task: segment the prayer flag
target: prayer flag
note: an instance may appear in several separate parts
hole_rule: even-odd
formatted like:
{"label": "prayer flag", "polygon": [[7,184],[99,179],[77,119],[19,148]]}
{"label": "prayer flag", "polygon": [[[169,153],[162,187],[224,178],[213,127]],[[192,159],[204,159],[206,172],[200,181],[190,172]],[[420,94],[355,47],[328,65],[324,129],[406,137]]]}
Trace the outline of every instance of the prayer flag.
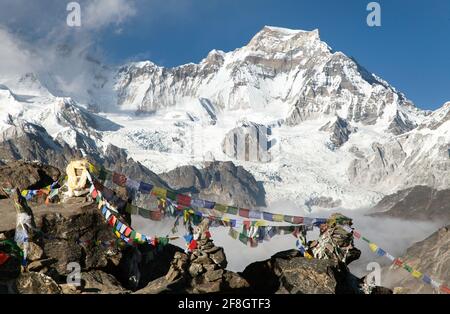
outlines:
{"label": "prayer flag", "polygon": [[225,211],[229,214],[233,215],[237,215],[239,209],[236,207],[228,206],[227,211]]}
{"label": "prayer flag", "polygon": [[398,258],[394,260],[394,264],[397,266],[402,266],[403,264],[403,262],[399,259]]}
{"label": "prayer flag", "polygon": [[239,235],[239,242],[240,240],[243,244],[247,245],[248,243],[248,239],[249,239],[245,234],[241,233]]}
{"label": "prayer flag", "polygon": [[10,256],[8,254],[0,252],[0,266],[7,262],[9,260]]}
{"label": "prayer flag", "polygon": [[269,221],[273,221],[273,216],[272,214],[267,212],[263,212],[263,219]]}
{"label": "prayer flag", "polygon": [[386,253],[383,249],[379,248],[378,248],[376,252],[378,256],[382,256],[386,255]]}
{"label": "prayer flag", "polygon": [[92,198],[95,199],[97,198],[98,194],[97,190],[94,189],[91,194]]}
{"label": "prayer flag", "polygon": [[421,278],[423,274],[420,272],[416,270],[413,270],[412,275],[414,277],[419,279]]}
{"label": "prayer flag", "polygon": [[141,182],[139,184],[138,191],[144,194],[150,194],[152,192],[153,186],[153,185],[147,183]]}
{"label": "prayer flag", "polygon": [[254,210],[250,210],[249,213],[249,218],[252,219],[261,219],[261,215],[262,215],[260,211]]}
{"label": "prayer flag", "polygon": [[114,183],[120,186],[124,187],[126,186],[127,178],[125,175],[114,172],[112,178],[113,183]]}
{"label": "prayer flag", "polygon": [[403,268],[409,272],[411,273],[413,270],[409,265],[405,264],[404,264]]}
{"label": "prayer flag", "polygon": [[440,287],[441,292],[448,294],[450,294],[450,290],[447,286],[443,285]]}
{"label": "prayer flag", "polygon": [[152,190],[152,194],[157,197],[162,198],[166,198],[167,192],[167,190],[159,187],[154,187]]}
{"label": "prayer flag", "polygon": [[197,242],[196,240],[192,240],[189,244],[188,249],[191,251],[195,250],[197,247]]}
{"label": "prayer flag", "polygon": [[189,206],[191,206],[191,197],[182,194],[178,194],[177,196],[177,200],[176,200],[178,205]]}
{"label": "prayer flag", "polygon": [[129,227],[127,227],[124,232],[124,235],[128,237],[129,237],[132,231]]}
{"label": "prayer flag", "polygon": [[249,218],[249,211],[248,209],[244,209],[240,208],[239,211],[239,216],[247,218]]}
{"label": "prayer flag", "polygon": [[284,220],[284,215],[278,214],[274,214],[272,217],[273,221],[276,222],[283,222]]}
{"label": "prayer flag", "polygon": [[167,190],[166,197],[167,198],[173,201],[176,201],[177,197],[177,193],[173,191],[169,190]]}
{"label": "prayer flag", "polygon": [[214,207],[214,210],[216,210],[220,212],[225,213],[227,210],[227,206],[221,204],[217,204],[217,202]]}
{"label": "prayer flag", "polygon": [[370,248],[372,252],[376,252],[378,248],[378,246],[376,244],[372,243],[370,243],[369,245],[369,249]]}
{"label": "prayer flag", "polygon": [[151,211],[143,208],[139,208],[138,211],[139,211],[139,215],[144,218],[151,219],[151,214],[150,216]]}
{"label": "prayer flag", "polygon": [[423,281],[424,282],[430,285],[431,283],[431,278],[429,276],[425,275],[424,274],[422,279]]}
{"label": "prayer flag", "polygon": [[122,224],[120,228],[120,230],[118,227],[120,233],[123,234],[124,234],[124,233],[127,228],[128,227],[124,224]]}
{"label": "prayer flag", "polygon": [[359,232],[355,231],[353,231],[353,236],[358,239],[360,239],[361,238],[361,234]]}

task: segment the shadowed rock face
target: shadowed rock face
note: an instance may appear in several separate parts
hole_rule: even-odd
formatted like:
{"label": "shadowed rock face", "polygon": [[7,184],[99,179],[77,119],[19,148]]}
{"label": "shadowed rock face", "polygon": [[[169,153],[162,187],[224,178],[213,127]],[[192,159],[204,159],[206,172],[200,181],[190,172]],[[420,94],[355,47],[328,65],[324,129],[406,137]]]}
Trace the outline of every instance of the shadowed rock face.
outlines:
{"label": "shadowed rock face", "polygon": [[258,183],[253,176],[241,166],[236,167],[232,162],[211,162],[206,164],[205,168],[199,169],[193,166],[183,166],[169,172],[161,174],[160,177],[167,182],[170,186],[183,192],[188,192],[199,195],[199,197],[226,204],[244,207],[249,207],[264,206],[265,202],[265,191],[261,184]]}
{"label": "shadowed rock face", "polygon": [[[450,285],[450,225],[440,229],[424,240],[419,242],[408,248],[405,254],[400,259],[415,269],[448,286]],[[405,269],[394,266],[384,269],[382,275],[382,284],[396,290],[399,293],[439,293],[429,285],[424,283],[420,280],[412,277]]]}
{"label": "shadowed rock face", "polygon": [[349,140],[350,133],[356,132],[356,128],[351,127],[347,120],[341,118],[337,115],[335,122],[329,122],[320,129],[320,131],[325,131],[331,133],[330,138],[331,143],[333,148],[339,148]]}
{"label": "shadowed rock face", "polygon": [[36,163],[28,163],[20,161],[15,161],[3,166],[0,166],[0,186],[11,188],[18,187],[20,190],[31,189],[47,186],[53,183],[60,178],[61,172],[57,168]]}
{"label": "shadowed rock face", "polygon": [[403,190],[385,197],[371,210],[375,212],[370,215],[374,216],[391,217],[413,220],[427,220],[442,221],[443,224],[450,222],[450,189],[442,190],[436,190],[430,187],[424,186],[416,186],[412,188]]}
{"label": "shadowed rock face", "polygon": [[320,293],[326,294],[345,293],[362,293],[359,287],[359,280],[350,273],[345,265],[332,260],[309,260],[299,255],[298,251],[293,250],[278,253],[273,256],[269,260],[253,263],[246,267],[242,275],[250,284],[255,293],[270,293],[297,294]]}

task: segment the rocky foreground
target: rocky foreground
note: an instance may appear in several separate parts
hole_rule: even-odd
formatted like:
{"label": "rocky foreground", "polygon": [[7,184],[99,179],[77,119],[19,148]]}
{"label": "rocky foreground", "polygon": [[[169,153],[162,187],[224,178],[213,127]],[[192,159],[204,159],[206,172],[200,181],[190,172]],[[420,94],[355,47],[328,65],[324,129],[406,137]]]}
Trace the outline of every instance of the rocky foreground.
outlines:
{"label": "rocky foreground", "polygon": [[[199,237],[197,248],[187,254],[180,248],[169,244],[155,248],[147,243],[138,247],[128,246],[119,243],[95,204],[83,197],[70,199],[64,203],[45,205],[38,199],[30,203],[39,233],[34,234],[28,250],[26,267],[21,266],[21,257],[5,246],[0,246],[0,251],[9,252],[10,258],[0,265],[0,293],[79,294],[106,293],[120,294],[193,293],[316,293],[339,294],[346,293],[359,294],[368,292],[363,279],[359,279],[350,273],[346,263],[332,258],[326,259],[306,259],[296,250],[277,253],[268,260],[251,263],[241,274],[227,270],[227,261],[224,249],[216,246],[211,238],[204,236]],[[56,168],[25,164],[20,165],[30,175],[16,182],[9,182],[23,189],[46,184],[61,175]],[[0,199],[0,241],[14,238],[16,219],[14,205],[8,198]],[[76,280],[74,263],[78,264],[81,275],[79,285],[74,285],[72,280]],[[372,286],[368,293],[392,293],[388,289]],[[14,167],[3,166],[1,171],[15,173],[19,166],[17,163]],[[361,253],[354,247],[356,259]]]}

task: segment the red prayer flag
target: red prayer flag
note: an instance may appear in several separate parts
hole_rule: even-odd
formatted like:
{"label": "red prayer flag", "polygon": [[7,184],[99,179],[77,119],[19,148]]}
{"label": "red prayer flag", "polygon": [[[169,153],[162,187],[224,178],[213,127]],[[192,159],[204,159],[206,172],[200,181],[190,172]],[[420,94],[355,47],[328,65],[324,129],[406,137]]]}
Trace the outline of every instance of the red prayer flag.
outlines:
{"label": "red prayer flag", "polygon": [[177,202],[179,205],[188,206],[186,207],[191,206],[191,197],[190,197],[186,195],[181,194],[177,194]]}
{"label": "red prayer flag", "polygon": [[304,218],[302,217],[297,216],[293,216],[292,223],[295,224],[302,224],[304,222]]}
{"label": "red prayer flag", "polygon": [[245,226],[246,230],[249,230],[251,225],[251,222],[247,220],[243,222],[244,226]]}
{"label": "red prayer flag", "polygon": [[450,294],[450,288],[447,287],[443,285],[440,287],[441,292],[443,292],[447,294]]}
{"label": "red prayer flag", "polygon": [[7,262],[10,257],[10,256],[4,253],[0,253],[0,266],[2,265],[6,262]]}
{"label": "red prayer flag", "polygon": [[394,260],[394,264],[398,266],[402,266],[403,264],[403,262],[397,258],[397,259]]}
{"label": "red prayer flag", "polygon": [[96,199],[98,195],[98,193],[96,189],[94,189],[91,194],[93,199]]}
{"label": "red prayer flag", "polygon": [[251,212],[247,209],[239,209],[239,216],[247,218],[249,218],[249,212]]}
{"label": "red prayer flag", "polygon": [[353,231],[353,234],[355,238],[359,239],[361,236],[361,234],[359,232],[355,231]]}
{"label": "red prayer flag", "polygon": [[212,237],[211,236],[210,231],[206,231],[205,233],[205,237],[208,239]]}
{"label": "red prayer flag", "polygon": [[196,249],[197,247],[197,242],[196,240],[192,240],[189,245],[188,248],[191,252],[192,251]]}
{"label": "red prayer flag", "polygon": [[110,226],[114,226],[117,220],[116,216],[112,215],[108,222]]}
{"label": "red prayer flag", "polygon": [[124,235],[127,237],[129,237],[132,231],[128,226],[124,232]]}

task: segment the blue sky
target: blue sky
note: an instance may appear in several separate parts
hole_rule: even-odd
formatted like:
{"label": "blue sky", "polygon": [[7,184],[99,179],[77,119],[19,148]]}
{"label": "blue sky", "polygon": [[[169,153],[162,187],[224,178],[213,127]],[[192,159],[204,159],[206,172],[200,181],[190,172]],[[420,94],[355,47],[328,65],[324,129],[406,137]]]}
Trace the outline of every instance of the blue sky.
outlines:
{"label": "blue sky", "polygon": [[85,23],[80,30],[64,28],[67,13],[65,7],[69,0],[0,0],[0,25],[14,35],[35,45],[37,40],[45,38],[44,47],[50,42],[57,43],[68,35],[83,43],[83,38],[89,38],[89,45],[100,49],[109,62],[116,64],[131,60],[150,60],[163,66],[174,66],[190,62],[199,62],[212,48],[228,51],[244,46],[264,25],[269,25],[306,30],[319,29],[321,38],[333,48],[355,58],[361,65],[386,80],[412,100],[419,107],[426,109],[436,109],[450,99],[450,0],[379,0],[382,11],[382,27],[369,28],[366,23],[368,0],[78,0],[82,8],[82,19]]}
{"label": "blue sky", "polygon": [[190,62],[197,62],[206,56],[208,52],[214,48],[229,51],[244,45],[265,25],[269,25],[308,30],[318,28],[322,39],[333,48],[356,58],[360,64],[383,78],[403,92],[421,108],[434,109],[439,107],[450,98],[450,1],[442,0],[395,0],[379,1],[382,11],[382,27],[369,28],[366,23],[367,14],[366,7],[370,1],[362,0],[307,0],[195,0],[161,1],[146,9],[146,0],[138,1],[138,13],[124,25],[120,35],[111,32],[100,41],[112,60],[119,62],[125,59],[148,59],[165,66],[174,66]]}

